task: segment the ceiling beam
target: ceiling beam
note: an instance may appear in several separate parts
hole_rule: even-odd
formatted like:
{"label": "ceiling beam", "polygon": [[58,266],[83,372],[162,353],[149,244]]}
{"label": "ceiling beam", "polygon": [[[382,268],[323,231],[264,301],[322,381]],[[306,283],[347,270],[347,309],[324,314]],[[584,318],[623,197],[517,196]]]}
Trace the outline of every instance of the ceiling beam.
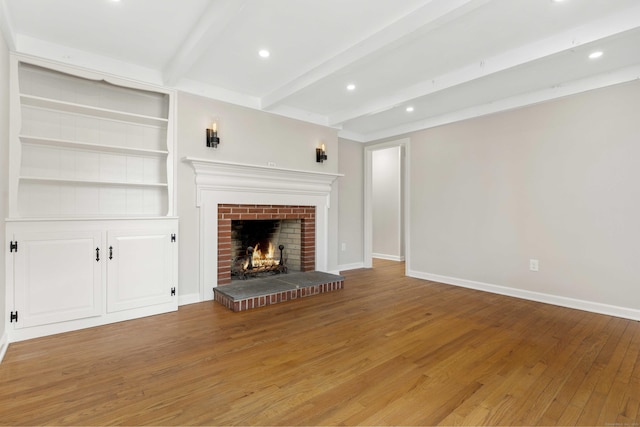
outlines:
{"label": "ceiling beam", "polygon": [[211,2],[187,37],[180,45],[179,49],[165,67],[163,71],[163,81],[168,86],[175,86],[180,79],[184,77],[198,60],[203,56],[214,41],[219,38],[215,36],[222,34],[244,8],[247,0],[217,0]]}
{"label": "ceiling beam", "polygon": [[326,77],[403,38],[418,30],[429,30],[434,29],[486,3],[491,0],[430,0],[427,4],[408,14],[377,32],[309,70],[300,76],[286,83],[279,88],[262,98],[262,109],[268,110],[283,102],[288,98]]}
{"label": "ceiling beam", "polygon": [[330,116],[328,122],[330,126],[339,126],[350,120],[387,110],[425,96],[484,77],[519,66],[590,43],[640,27],[640,5],[625,11],[617,13],[581,26],[565,31],[554,36],[513,49],[494,56],[477,63],[472,63],[453,71],[421,82],[398,91],[393,96],[380,98],[375,101],[351,110],[339,112]]}
{"label": "ceiling beam", "polygon": [[569,82],[544,89],[506,98],[480,105],[476,105],[460,110],[431,117],[391,128],[365,134],[350,134],[340,130],[337,136],[365,143],[420,131],[431,128],[474,118],[511,110],[586,92],[587,91],[624,83],[640,79],[640,65],[635,65],[613,71]]}

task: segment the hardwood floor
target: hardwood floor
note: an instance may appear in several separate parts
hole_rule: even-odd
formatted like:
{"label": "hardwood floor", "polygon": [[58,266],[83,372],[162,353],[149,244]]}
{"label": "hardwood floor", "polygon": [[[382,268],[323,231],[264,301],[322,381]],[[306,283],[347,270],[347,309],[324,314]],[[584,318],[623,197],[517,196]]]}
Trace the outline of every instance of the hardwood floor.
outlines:
{"label": "hardwood floor", "polygon": [[403,277],[403,264],[378,260],[372,270],[347,271],[344,290],[236,314],[212,302],[183,306],[178,312],[12,344],[0,368],[0,425],[14,425],[390,425],[638,425],[640,421],[640,322],[599,315]]}

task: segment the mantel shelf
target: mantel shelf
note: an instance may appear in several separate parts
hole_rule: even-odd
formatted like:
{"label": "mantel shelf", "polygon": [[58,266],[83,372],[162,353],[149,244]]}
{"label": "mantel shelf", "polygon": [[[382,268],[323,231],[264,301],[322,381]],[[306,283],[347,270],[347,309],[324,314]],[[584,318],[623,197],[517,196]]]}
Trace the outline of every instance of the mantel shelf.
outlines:
{"label": "mantel shelf", "polygon": [[260,177],[269,176],[295,177],[303,179],[330,183],[339,177],[345,176],[342,174],[292,169],[241,163],[220,161],[190,157],[184,157],[181,161],[191,164],[196,170],[196,174],[217,174],[226,172],[230,172],[247,176],[256,176]]}
{"label": "mantel shelf", "polygon": [[243,193],[248,192],[268,194],[269,193],[307,195],[327,197],[327,201],[332,188],[332,184],[341,174],[323,172],[307,171],[228,162],[217,161],[188,157],[181,159],[193,167],[196,177],[196,204],[200,206],[202,191],[239,192]]}

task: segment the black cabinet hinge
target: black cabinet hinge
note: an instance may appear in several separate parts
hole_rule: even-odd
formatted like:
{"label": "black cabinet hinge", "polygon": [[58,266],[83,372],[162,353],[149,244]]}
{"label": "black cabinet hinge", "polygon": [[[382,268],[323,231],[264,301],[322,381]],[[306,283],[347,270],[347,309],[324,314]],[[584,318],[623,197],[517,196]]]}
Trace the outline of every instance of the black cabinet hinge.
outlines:
{"label": "black cabinet hinge", "polygon": [[15,321],[17,324],[18,320],[18,311],[13,312],[13,310],[10,314],[10,323],[13,323]]}
{"label": "black cabinet hinge", "polygon": [[171,296],[175,296],[176,295],[176,291],[175,287],[172,287],[171,290]]}
{"label": "black cabinet hinge", "polygon": [[171,234],[171,242],[176,242],[176,234]]}
{"label": "black cabinet hinge", "polygon": [[10,244],[10,252],[17,252],[18,250],[18,242],[16,241],[11,241]]}

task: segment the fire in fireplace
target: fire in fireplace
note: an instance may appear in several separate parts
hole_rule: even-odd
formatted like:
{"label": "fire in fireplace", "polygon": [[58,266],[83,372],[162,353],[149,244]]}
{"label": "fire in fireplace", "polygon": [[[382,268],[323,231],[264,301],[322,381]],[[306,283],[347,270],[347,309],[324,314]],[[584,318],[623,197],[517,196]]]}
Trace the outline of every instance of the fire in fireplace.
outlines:
{"label": "fire in fireplace", "polygon": [[[305,272],[315,270],[316,206],[282,205],[254,205],[218,204],[218,274],[217,285],[223,285],[232,283],[232,271],[234,267],[234,260],[245,255],[249,245],[253,248],[258,244],[261,251],[267,247],[270,240],[275,252],[273,257],[279,260],[280,256],[278,246],[284,244],[283,256],[288,272],[298,271]],[[266,238],[262,243],[259,239],[248,239],[238,238],[239,221],[245,221],[242,225],[263,220],[271,220],[275,222],[269,225],[262,224],[261,228],[272,229],[279,223],[279,235],[277,239]],[[266,237],[271,233],[265,233]]]}
{"label": "fire in fireplace", "polygon": [[244,279],[271,274],[287,273],[289,268],[300,271],[301,233],[301,219],[290,219],[288,220],[235,220],[231,222],[231,238],[232,260],[231,273],[232,279]]}

